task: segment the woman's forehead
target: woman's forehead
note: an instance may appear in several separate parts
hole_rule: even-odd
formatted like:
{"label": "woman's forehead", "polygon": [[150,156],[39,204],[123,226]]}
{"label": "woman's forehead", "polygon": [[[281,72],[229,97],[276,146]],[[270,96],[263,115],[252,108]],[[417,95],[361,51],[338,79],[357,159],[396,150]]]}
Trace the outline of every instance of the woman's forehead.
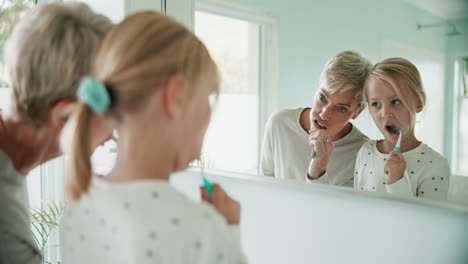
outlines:
{"label": "woman's forehead", "polygon": [[357,103],[356,90],[357,89],[346,89],[348,90],[342,89],[333,92],[328,90],[329,89],[321,88],[320,92],[325,95],[330,102],[333,103],[352,106],[353,105]]}

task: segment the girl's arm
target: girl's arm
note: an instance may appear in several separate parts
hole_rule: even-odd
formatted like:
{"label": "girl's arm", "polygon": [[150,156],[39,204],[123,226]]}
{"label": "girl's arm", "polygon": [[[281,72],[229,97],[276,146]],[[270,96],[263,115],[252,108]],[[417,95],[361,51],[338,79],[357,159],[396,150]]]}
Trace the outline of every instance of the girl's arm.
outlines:
{"label": "girl's arm", "polygon": [[233,264],[246,264],[247,260],[242,250],[239,225],[229,225],[220,218],[214,218],[211,227],[211,235],[205,243],[205,257],[200,264],[216,264],[220,263]]}
{"label": "girl's arm", "polygon": [[413,191],[412,176],[409,175],[408,170],[405,159],[401,152],[393,150],[390,154],[386,163],[384,167],[384,172],[386,176],[386,188],[389,193],[402,197],[413,197],[417,194]]}
{"label": "girl's arm", "polygon": [[387,192],[402,197],[415,197],[416,195],[412,190],[412,184],[406,169],[405,170],[403,177],[397,181],[391,184],[387,184],[386,186]]}
{"label": "girl's arm", "polygon": [[240,204],[229,196],[218,184],[213,184],[213,199],[209,198],[206,191],[201,187],[201,199],[206,202],[211,203],[218,213],[213,215],[211,218],[210,231],[211,231],[205,242],[208,246],[206,250],[205,258],[202,263],[222,263],[243,264],[247,262],[242,250],[240,236],[240,230],[239,226],[240,222]]}
{"label": "girl's arm", "polygon": [[420,179],[421,179],[417,188],[417,196],[423,198],[427,198],[437,200],[447,200],[448,193],[450,180],[450,170],[448,162],[445,158],[439,158],[438,160],[434,160],[418,172],[416,173],[421,173]]}
{"label": "girl's arm", "polygon": [[356,190],[360,190],[361,176],[362,178],[361,171],[361,165],[362,167],[361,159],[361,155],[363,148],[362,146],[361,149],[358,151],[355,164],[354,173],[354,189]]}

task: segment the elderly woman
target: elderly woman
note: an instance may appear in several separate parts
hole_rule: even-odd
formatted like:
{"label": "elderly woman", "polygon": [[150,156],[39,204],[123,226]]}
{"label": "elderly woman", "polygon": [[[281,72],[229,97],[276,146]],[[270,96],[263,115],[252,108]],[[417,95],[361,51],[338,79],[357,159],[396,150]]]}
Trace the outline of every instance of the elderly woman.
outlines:
{"label": "elderly woman", "polygon": [[281,110],[272,116],[266,126],[262,154],[261,167],[264,175],[303,181],[307,181],[352,187],[354,176],[354,166],[357,153],[362,145],[368,139],[349,121],[358,117],[365,107],[363,96],[364,84],[372,66],[370,62],[358,53],[353,51],[344,51],[337,54],[328,61],[321,75],[318,88],[311,108],[302,108]]}
{"label": "elderly woman", "polygon": [[[35,7],[16,27],[5,48],[6,64],[12,88],[12,101],[10,109],[0,117],[0,263],[41,263],[41,253],[34,242],[31,230],[28,196],[25,177],[31,169],[60,155],[59,135],[64,125],[63,111],[69,103],[75,100],[76,90],[82,77],[89,73],[92,58],[99,45],[101,40],[112,24],[106,17],[94,13],[87,5],[69,2],[45,4]],[[97,127],[99,123],[97,119],[92,127],[102,132],[102,137],[96,136],[96,142],[101,142],[108,133]]]}

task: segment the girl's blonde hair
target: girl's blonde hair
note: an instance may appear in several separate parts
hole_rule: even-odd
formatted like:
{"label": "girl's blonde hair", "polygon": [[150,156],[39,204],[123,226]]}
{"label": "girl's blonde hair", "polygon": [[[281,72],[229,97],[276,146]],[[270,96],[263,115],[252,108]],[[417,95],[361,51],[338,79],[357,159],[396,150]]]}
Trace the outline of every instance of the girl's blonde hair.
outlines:
{"label": "girl's blonde hair", "polygon": [[[204,44],[190,31],[174,20],[158,12],[147,11],[134,14],[126,18],[119,24],[113,27],[105,38],[98,52],[92,71],[93,78],[105,84],[111,92],[112,101],[106,115],[118,120],[122,113],[132,110],[140,106],[149,94],[169,80],[169,78],[177,74],[181,74],[189,85],[184,86],[190,96],[200,79],[210,73],[214,73],[217,81],[218,75],[216,66]],[[66,187],[67,199],[78,200],[83,192],[87,191],[89,187],[92,173],[90,159],[92,151],[91,147],[90,122],[93,113],[87,105],[79,103],[72,114],[67,130],[72,131],[70,137],[71,146],[67,152],[68,156]]]}
{"label": "girl's blonde hair", "polygon": [[[366,82],[366,88],[371,78],[386,82],[393,88],[398,97],[401,101],[403,106],[407,109],[410,114],[412,126],[414,125],[418,101],[420,101],[423,109],[426,102],[426,95],[423,89],[422,81],[418,70],[414,64],[403,58],[394,57],[386,59],[374,66],[371,71],[368,79]],[[408,93],[412,93],[418,100],[408,100],[412,98],[408,96]],[[368,100],[366,92],[365,94],[365,100]]]}
{"label": "girl's blonde hair", "polygon": [[111,28],[112,24],[108,18],[92,11],[88,5],[82,3],[70,2],[60,3],[54,2],[40,4],[32,9],[15,27],[12,34],[6,43],[4,51],[6,67],[13,94],[13,110],[22,119],[41,127],[46,120],[45,112],[57,101],[66,99],[75,100],[77,88],[82,77],[90,73],[92,60],[106,32]]}
{"label": "girl's blonde hair", "polygon": [[356,51],[347,50],[338,53],[327,62],[321,74],[319,85],[319,89],[324,89],[332,94],[345,92],[349,90],[355,90],[356,94],[355,96],[357,103],[357,108],[364,104],[363,93],[365,81],[372,67],[371,62]]}

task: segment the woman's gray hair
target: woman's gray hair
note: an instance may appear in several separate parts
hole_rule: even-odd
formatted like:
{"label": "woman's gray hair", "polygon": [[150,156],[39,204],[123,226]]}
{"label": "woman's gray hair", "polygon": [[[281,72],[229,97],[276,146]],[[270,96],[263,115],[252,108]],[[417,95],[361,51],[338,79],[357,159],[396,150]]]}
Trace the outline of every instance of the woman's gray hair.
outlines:
{"label": "woman's gray hair", "polygon": [[83,76],[89,74],[93,58],[106,32],[111,28],[112,24],[108,18],[92,11],[88,5],[75,2],[54,2],[41,4],[35,7],[18,23],[6,44],[4,52],[9,81],[13,91],[13,111],[18,113],[20,117],[32,122],[36,125],[41,125],[46,119],[45,114],[50,107],[60,100],[66,99],[75,100],[76,90]]}

